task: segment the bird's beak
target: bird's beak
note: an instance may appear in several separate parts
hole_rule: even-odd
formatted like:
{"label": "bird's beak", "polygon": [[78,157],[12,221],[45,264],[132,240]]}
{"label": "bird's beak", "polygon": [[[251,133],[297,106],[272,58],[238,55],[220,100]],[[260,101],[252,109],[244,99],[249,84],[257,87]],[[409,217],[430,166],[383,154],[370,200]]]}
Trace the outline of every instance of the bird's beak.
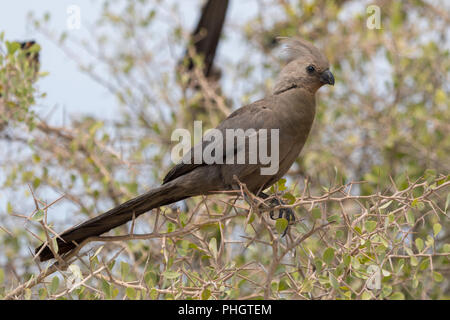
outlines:
{"label": "bird's beak", "polygon": [[320,77],[320,81],[325,84],[334,85],[335,81],[333,74],[329,70],[325,70],[325,71],[321,73]]}

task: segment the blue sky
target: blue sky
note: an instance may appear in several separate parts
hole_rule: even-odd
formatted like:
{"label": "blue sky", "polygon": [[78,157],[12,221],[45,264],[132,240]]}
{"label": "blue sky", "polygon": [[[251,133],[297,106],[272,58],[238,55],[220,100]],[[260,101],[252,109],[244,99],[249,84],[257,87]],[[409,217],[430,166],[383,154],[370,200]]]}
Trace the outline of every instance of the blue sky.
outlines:
{"label": "blue sky", "polygon": [[[53,123],[62,124],[63,117],[70,115],[94,114],[104,119],[112,119],[118,115],[116,102],[109,92],[80,71],[74,62],[67,58],[58,47],[36,31],[27,18],[29,12],[33,12],[36,17],[41,17],[48,11],[51,16],[51,28],[58,33],[65,31],[76,33],[68,35],[78,38],[88,38],[87,28],[96,20],[100,13],[100,5],[103,1],[83,0],[41,0],[37,1],[29,0],[17,0],[9,2],[0,12],[0,31],[5,31],[5,38],[10,41],[35,39],[41,46],[41,70],[49,73],[49,75],[39,80],[38,85],[39,90],[47,94],[44,103],[43,110],[51,110]],[[237,1],[231,1],[230,9],[226,21],[247,18],[256,12],[256,0],[249,0],[244,3]],[[186,0],[181,3],[185,8],[183,18],[186,25],[189,29],[193,28],[198,19],[200,0]],[[67,8],[75,3],[81,10],[81,30],[68,30],[66,25],[68,16]],[[230,53],[229,48],[218,52],[219,57],[226,52]],[[233,38],[226,46],[233,46]]]}
{"label": "blue sky", "polygon": [[[44,0],[37,1],[25,0],[16,0],[11,2],[0,11],[0,29],[5,32],[5,39],[10,40],[21,40],[36,39],[41,46],[41,70],[49,72],[48,76],[41,79],[38,84],[40,91],[48,93],[45,101],[46,107],[55,107],[60,115],[62,110],[69,113],[89,113],[103,110],[108,105],[114,105],[114,100],[104,89],[78,70],[76,64],[68,59],[58,47],[33,30],[32,24],[28,23],[27,15],[31,10],[39,18],[46,12],[50,12],[52,19],[51,25],[57,30],[62,30],[66,29],[67,8],[74,1],[60,0],[56,1]],[[100,11],[93,1],[85,0],[80,0],[76,3],[82,10],[82,22],[93,21]],[[82,24],[82,29],[70,31],[82,35],[85,31]]]}
{"label": "blue sky", "polygon": [[[120,116],[115,98],[105,88],[98,84],[78,69],[76,63],[68,58],[60,48],[35,30],[27,17],[31,11],[35,17],[42,17],[47,11],[51,16],[50,28],[58,34],[64,31],[70,32],[69,36],[73,36],[80,39],[89,39],[87,29],[99,17],[102,1],[84,0],[38,0],[16,0],[10,2],[0,10],[0,32],[5,31],[5,39],[9,41],[22,41],[34,39],[41,45],[41,71],[49,72],[47,76],[39,80],[37,84],[39,91],[48,94],[42,102],[43,106],[37,105],[39,115],[55,125],[65,125],[69,118],[76,117],[85,114],[93,114],[104,120],[111,120]],[[237,0],[231,0],[229,10],[227,14],[227,23],[229,24],[243,21],[254,15],[257,10],[257,0],[248,0],[244,2]],[[222,56],[232,60],[247,54],[241,49],[238,35],[232,33],[227,36],[227,41],[221,44],[218,53],[218,61]],[[192,30],[197,22],[201,0],[184,0],[180,3],[183,8],[183,23],[188,30]],[[67,30],[67,8],[74,4],[81,8],[81,30]],[[5,208],[6,200],[12,198],[12,195],[0,194],[0,208]],[[51,196],[48,200],[54,200],[57,196]],[[4,178],[0,171],[0,181]],[[52,114],[52,118],[48,119],[48,114]]]}

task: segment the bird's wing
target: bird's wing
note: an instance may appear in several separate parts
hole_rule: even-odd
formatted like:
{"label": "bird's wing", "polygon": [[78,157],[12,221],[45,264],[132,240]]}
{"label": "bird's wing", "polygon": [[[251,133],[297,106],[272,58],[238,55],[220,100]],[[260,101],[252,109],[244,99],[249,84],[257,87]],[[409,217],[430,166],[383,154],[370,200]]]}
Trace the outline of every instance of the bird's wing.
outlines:
{"label": "bird's wing", "polygon": [[[274,128],[274,118],[273,109],[268,106],[275,101],[270,97],[245,106],[237,110],[231,114],[223,121],[218,125],[216,129],[221,131],[224,138],[226,137],[226,129],[241,129],[245,131],[249,129],[253,129],[257,130],[265,128]],[[182,159],[182,160],[169,171],[163,180],[163,184],[173,180],[191,171],[200,166],[209,165],[203,162],[195,164],[194,157],[197,151],[205,150],[205,147],[209,146],[213,149],[216,143],[222,143],[224,161],[227,154],[231,152],[236,153],[238,146],[233,144],[234,148],[230,149],[224,141],[219,142],[214,139],[208,140],[208,134],[205,134],[201,142],[195,145]]]}

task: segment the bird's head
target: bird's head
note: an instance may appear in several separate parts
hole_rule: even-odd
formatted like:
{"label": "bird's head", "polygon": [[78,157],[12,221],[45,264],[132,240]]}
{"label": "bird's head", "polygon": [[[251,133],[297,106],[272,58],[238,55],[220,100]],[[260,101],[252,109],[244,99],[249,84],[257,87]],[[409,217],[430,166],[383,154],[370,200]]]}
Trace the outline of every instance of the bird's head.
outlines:
{"label": "bird's head", "polygon": [[326,84],[334,85],[335,80],[333,75],[329,69],[329,63],[325,56],[312,44],[304,40],[297,38],[290,39],[281,39],[286,44],[287,64],[282,70],[275,85],[274,92],[276,94],[286,91],[293,88],[305,88],[314,94],[320,87]]}

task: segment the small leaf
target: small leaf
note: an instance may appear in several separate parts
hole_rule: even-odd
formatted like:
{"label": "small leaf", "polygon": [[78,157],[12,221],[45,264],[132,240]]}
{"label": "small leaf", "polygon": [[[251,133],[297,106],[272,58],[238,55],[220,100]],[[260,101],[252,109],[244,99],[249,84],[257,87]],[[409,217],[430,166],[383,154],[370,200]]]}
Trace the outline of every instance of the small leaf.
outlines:
{"label": "small leaf", "polygon": [[382,275],[385,277],[389,277],[391,274],[392,273],[387,270],[383,269],[382,270]]}
{"label": "small leaf", "polygon": [[111,295],[111,287],[110,285],[106,280],[102,279],[102,290],[106,297],[109,298]]}
{"label": "small leaf", "polygon": [[372,296],[370,292],[367,291],[363,292],[363,293],[361,297],[361,300],[368,300],[372,299]]}
{"label": "small leaf", "polygon": [[318,208],[313,208],[312,211],[312,215],[314,219],[320,219],[322,215],[321,210]]}
{"label": "small leaf", "polygon": [[435,281],[439,283],[443,281],[444,278],[443,278],[442,274],[439,273],[434,271],[433,273],[433,277]]}
{"label": "small leaf", "polygon": [[157,282],[157,276],[155,272],[151,271],[150,271],[146,273],[144,277],[144,280],[148,287],[150,288],[154,287]]}
{"label": "small leaf", "polygon": [[419,269],[422,271],[426,269],[427,269],[430,264],[428,259],[424,260],[420,263]]}
{"label": "small leaf", "polygon": [[40,221],[44,218],[44,211],[40,209],[33,215],[32,220],[39,222]]}
{"label": "small leaf", "polygon": [[7,53],[12,55],[13,54],[20,48],[20,44],[17,42],[8,42],[7,40],[6,44],[7,50],[9,52]]}
{"label": "small leaf", "polygon": [[396,292],[394,293],[390,296],[391,301],[392,300],[405,300],[405,297],[403,293],[399,292]]}
{"label": "small leaf", "polygon": [[180,275],[180,273],[179,272],[171,271],[165,271],[163,274],[163,276],[167,279],[175,279],[179,277]]}
{"label": "small leaf", "polygon": [[283,198],[287,200],[287,204],[291,205],[295,203],[296,201],[295,195],[294,197],[291,193],[285,193],[283,196]]}
{"label": "small leaf", "polygon": [[370,232],[374,231],[377,225],[377,222],[375,221],[370,221],[370,220],[365,222],[365,227],[367,231],[367,232],[371,233]]}
{"label": "small leaf", "polygon": [[125,279],[127,276],[129,272],[129,264],[125,262],[122,261],[120,264],[121,273],[122,279]]}
{"label": "small leaf", "polygon": [[334,249],[330,247],[325,250],[323,254],[323,259],[326,264],[330,264],[334,258],[335,253]]}
{"label": "small leaf", "polygon": [[387,202],[386,203],[379,207],[379,209],[385,209],[394,201],[392,200],[391,200]]}
{"label": "small leaf", "polygon": [[136,295],[136,290],[134,288],[128,287],[126,290],[126,296],[130,299],[135,299]]}
{"label": "small leaf", "polygon": [[392,292],[392,287],[387,285],[385,285],[384,287],[383,285],[382,292],[383,296],[385,297],[389,296]]}
{"label": "small leaf", "polygon": [[278,233],[280,234],[284,233],[284,232],[288,226],[288,223],[287,219],[283,218],[280,218],[276,220],[276,222],[275,226]]}
{"label": "small leaf", "polygon": [[334,289],[338,289],[339,287],[339,283],[337,279],[335,277],[330,271],[329,273],[329,280],[331,285]]}
{"label": "small leaf", "polygon": [[12,205],[8,200],[7,205],[7,212],[8,214],[12,214],[13,213],[13,209]]}
{"label": "small leaf", "polygon": [[287,189],[286,185],[285,187],[286,179],[283,178],[279,180],[278,183],[278,189],[279,191],[283,191]]}
{"label": "small leaf", "polygon": [[450,193],[448,193],[447,196],[445,206],[444,212],[447,212],[447,210],[450,204]]}
{"label": "small leaf", "polygon": [[30,300],[31,298],[31,293],[32,295],[31,289],[27,288],[26,290],[25,288],[25,300]]}
{"label": "small leaf", "polygon": [[211,238],[211,239],[209,243],[209,249],[215,259],[217,259],[217,241],[215,237]]}
{"label": "small leaf", "polygon": [[51,239],[53,248],[56,253],[60,252],[59,251],[59,249],[57,239],[56,237],[55,237]]}
{"label": "small leaf", "polygon": [[415,238],[415,243],[417,248],[419,251],[420,253],[424,247],[424,243],[422,239],[421,238],[417,238],[416,240]]}
{"label": "small leaf", "polygon": [[81,270],[79,266],[74,264],[71,264],[68,268],[76,278],[81,279],[82,279],[82,275]]}
{"label": "small leaf", "polygon": [[407,215],[406,213],[406,218],[407,222],[411,225],[414,225],[415,220],[414,213],[413,214],[412,210],[408,210]]}
{"label": "small leaf", "polygon": [[419,264],[418,260],[415,256],[411,256],[410,258],[410,262],[411,266],[415,267],[416,266]]}
{"label": "small leaf", "polygon": [[436,237],[439,232],[441,231],[442,227],[439,223],[437,223],[433,225],[434,236]]}
{"label": "small leaf", "polygon": [[96,251],[92,257],[91,258],[92,261],[101,251],[104,247],[105,246],[100,246]]}
{"label": "small leaf", "polygon": [[211,291],[207,288],[206,288],[202,291],[201,298],[202,296],[202,300],[208,300],[211,295]]}
{"label": "small leaf", "polygon": [[50,294],[55,294],[59,286],[59,278],[56,276],[54,276],[51,283],[50,290]]}
{"label": "small leaf", "polygon": [[155,300],[157,298],[158,294],[157,290],[154,288],[153,287],[150,291],[149,295],[150,297],[150,299]]}

